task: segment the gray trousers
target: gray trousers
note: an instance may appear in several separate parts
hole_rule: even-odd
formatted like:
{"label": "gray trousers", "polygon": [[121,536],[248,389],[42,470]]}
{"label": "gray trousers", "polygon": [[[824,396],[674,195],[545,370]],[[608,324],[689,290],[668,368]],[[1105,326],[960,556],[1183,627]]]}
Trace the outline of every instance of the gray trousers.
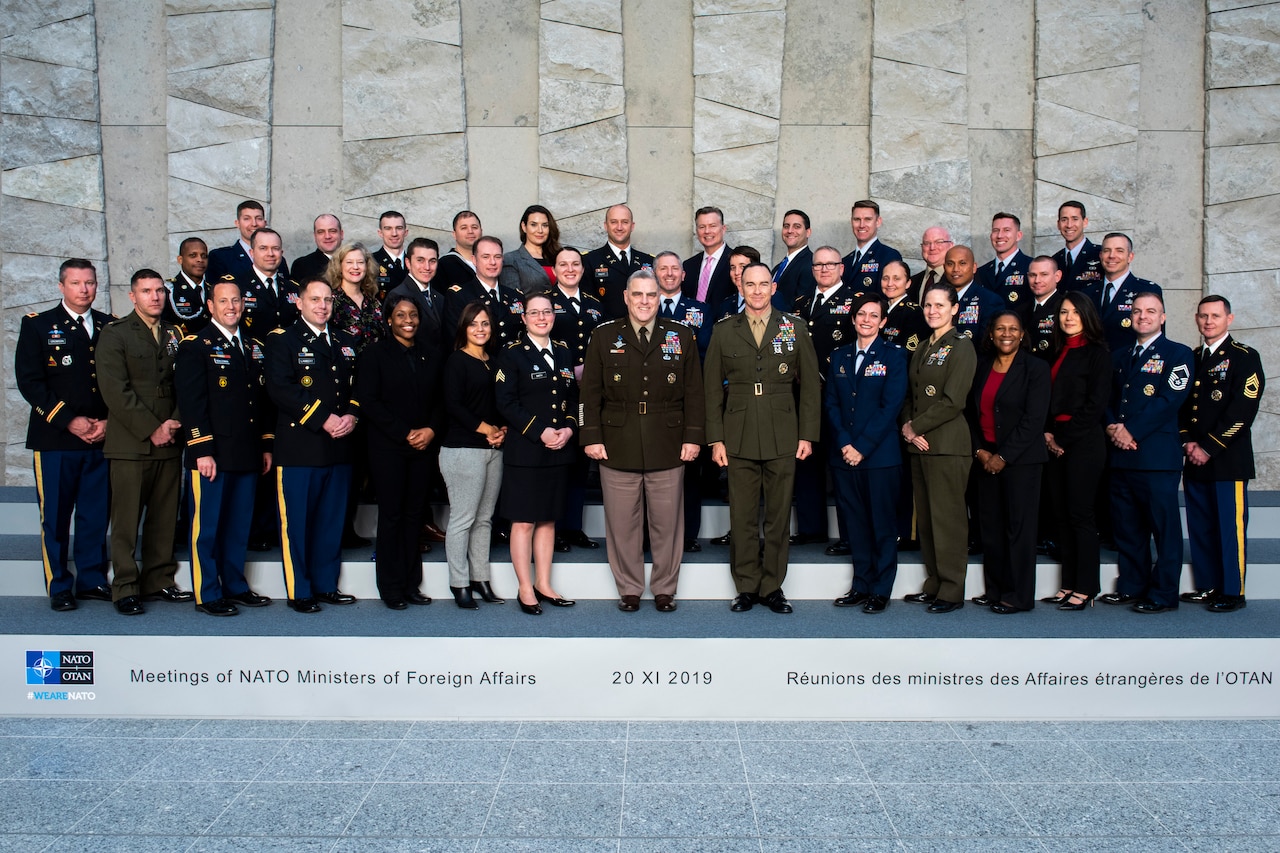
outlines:
{"label": "gray trousers", "polygon": [[485,581],[491,580],[490,543],[492,516],[499,496],[502,477],[502,451],[497,449],[441,447],[439,460],[440,470],[446,485],[450,504],[450,512],[445,543],[450,587],[467,587],[472,580]]}

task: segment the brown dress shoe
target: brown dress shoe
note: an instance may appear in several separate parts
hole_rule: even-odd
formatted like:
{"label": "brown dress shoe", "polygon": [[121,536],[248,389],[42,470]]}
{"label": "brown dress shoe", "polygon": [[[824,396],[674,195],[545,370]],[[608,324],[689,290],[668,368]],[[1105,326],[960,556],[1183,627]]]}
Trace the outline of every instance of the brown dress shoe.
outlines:
{"label": "brown dress shoe", "polygon": [[445,532],[431,522],[427,522],[422,525],[421,537],[424,542],[444,542],[446,538]]}
{"label": "brown dress shoe", "polygon": [[623,612],[633,612],[638,611],[639,607],[640,597],[636,595],[624,595],[619,598],[618,609]]}
{"label": "brown dress shoe", "polygon": [[657,594],[654,599],[656,609],[660,612],[672,612],[676,610],[676,604],[674,600],[674,596],[667,594]]}

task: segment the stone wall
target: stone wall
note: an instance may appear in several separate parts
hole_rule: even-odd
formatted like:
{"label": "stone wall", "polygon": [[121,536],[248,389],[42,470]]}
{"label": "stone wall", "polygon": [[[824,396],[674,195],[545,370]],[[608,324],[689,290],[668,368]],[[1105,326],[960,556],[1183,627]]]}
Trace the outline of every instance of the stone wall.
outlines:
{"label": "stone wall", "polygon": [[[625,199],[634,210],[640,249],[693,251],[692,210],[707,203],[724,209],[732,243],[748,242],[776,261],[781,211],[797,206],[811,214],[815,241],[850,249],[849,208],[855,198],[875,197],[885,211],[882,237],[919,266],[919,234],[940,223],[987,260],[990,213],[1007,208],[1023,216],[1026,251],[1056,250],[1055,208],[1068,197],[1087,203],[1092,237],[1117,228],[1134,234],[1137,272],[1166,286],[1173,336],[1192,342],[1191,307],[1206,287],[1232,296],[1242,338],[1276,349],[1262,306],[1280,280],[1280,255],[1267,228],[1280,208],[1276,163],[1280,161],[1280,3],[1210,0],[1207,7],[1182,0],[1011,0],[998,4],[943,0],[95,0],[0,1],[0,163],[0,279],[7,319],[0,357],[10,358],[18,316],[53,300],[56,263],[71,253],[94,258],[121,306],[128,274],[142,265],[172,272],[179,240],[196,233],[216,247],[233,241],[234,205],[245,196],[263,200],[291,258],[311,251],[311,221],[321,211],[340,214],[348,237],[376,245],[376,216],[387,208],[406,213],[412,233],[448,242],[452,213],[471,207],[492,233],[514,243],[521,210],[540,201],[556,213],[565,242],[590,248],[603,243],[603,209]],[[10,376],[0,415],[7,444],[5,482],[29,481],[29,462],[21,446],[26,411]],[[1280,426],[1266,413],[1258,435],[1267,485],[1280,484]]]}

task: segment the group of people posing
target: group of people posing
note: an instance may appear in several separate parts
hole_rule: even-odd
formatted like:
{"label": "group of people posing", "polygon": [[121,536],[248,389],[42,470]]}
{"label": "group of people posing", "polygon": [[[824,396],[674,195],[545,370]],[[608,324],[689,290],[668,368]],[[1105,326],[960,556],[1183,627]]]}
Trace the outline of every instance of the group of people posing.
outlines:
{"label": "group of people posing", "polygon": [[[1244,607],[1246,484],[1254,475],[1250,430],[1265,383],[1258,353],[1230,337],[1231,305],[1220,295],[1201,299],[1195,318],[1204,343],[1194,351],[1165,337],[1161,288],[1131,274],[1132,241],[1118,232],[1093,245],[1083,204],[1068,201],[1058,211],[1064,248],[1052,257],[1023,255],[1018,217],[1002,212],[992,217],[992,260],[981,266],[939,226],[921,237],[925,268],[913,274],[898,252],[879,241],[880,207],[868,199],[852,205],[853,252],[809,247],[810,217],[790,209],[781,222],[786,255],[771,268],[751,246],[727,247],[724,214],[712,206],[695,212],[697,255],[647,254],[632,248],[633,213],[622,203],[605,212],[606,245],[586,253],[561,244],[553,213],[535,204],[520,218],[521,245],[507,251],[470,210],[453,218],[454,247],[442,255],[435,240],[409,237],[405,216],[390,210],[380,217],[378,251],[347,241],[335,215],[315,218],[315,251],[289,264],[257,201],[237,208],[238,242],[210,252],[199,237],[183,240],[173,280],[145,268],[131,276],[132,313],[120,320],[94,310],[97,277],[91,262],[71,258],[59,270],[60,304],[23,319],[15,360],[19,389],[32,407],[27,446],[34,451],[47,591],[54,611],[97,597],[134,616],[147,600],[194,601],[198,611],[222,617],[271,602],[248,587],[243,568],[251,542],[279,537],[289,607],[304,614],[355,601],[338,588],[343,541],[362,489],[377,496],[376,578],[381,600],[395,611],[421,604],[423,531],[436,531],[427,494],[436,477],[447,491],[449,584],[457,607],[503,602],[491,583],[490,541],[508,536],[522,612],[574,605],[551,583],[554,552],[599,546],[582,531],[588,471],[598,466],[609,560],[624,613],[638,610],[645,590],[645,549],[653,557],[649,585],[657,611],[674,611],[682,553],[699,550],[701,504],[726,476],[731,528],[723,537],[736,590],[731,610],[793,611],[783,589],[791,545],[826,543],[827,554],[851,556],[853,584],[834,604],[878,614],[888,607],[900,551],[919,547],[928,578],[908,599],[940,614],[962,608],[969,552],[982,552],[986,592],[972,601],[1002,615],[1033,608],[1037,548],[1061,559],[1062,589],[1044,601],[1079,612],[1097,600],[1155,614],[1194,600],[1219,613]],[[1196,591],[1179,594],[1183,558],[1178,483],[1185,491]],[[1100,542],[1112,536],[1120,556],[1117,590],[1100,596]],[[175,536],[190,540],[193,593],[176,584]],[[826,498],[834,489],[839,537],[829,543]],[[68,570],[69,526],[75,514],[75,573]]]}

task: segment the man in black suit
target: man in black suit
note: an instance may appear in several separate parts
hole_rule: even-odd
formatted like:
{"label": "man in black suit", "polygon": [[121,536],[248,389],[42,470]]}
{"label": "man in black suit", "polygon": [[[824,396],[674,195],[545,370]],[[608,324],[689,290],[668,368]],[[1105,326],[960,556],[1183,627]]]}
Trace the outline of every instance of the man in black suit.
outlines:
{"label": "man in black suit", "polygon": [[781,230],[782,239],[788,253],[773,269],[773,279],[778,286],[773,302],[780,310],[790,311],[798,296],[812,293],[815,285],[812,269],[812,253],[808,246],[811,233],[810,217],[801,210],[793,209],[785,212]]}
{"label": "man in black suit", "polygon": [[925,267],[910,278],[910,284],[906,294],[907,300],[918,305],[922,291],[937,282],[945,281],[945,254],[955,244],[947,228],[939,226],[932,226],[924,231],[920,245]]}
{"label": "man in black suit", "polygon": [[606,211],[604,224],[608,239],[606,244],[585,254],[582,260],[587,279],[583,286],[602,303],[605,319],[612,319],[625,316],[627,312],[623,297],[630,273],[646,267],[652,269],[654,257],[631,247],[631,237],[634,230],[634,221],[631,209],[625,204],[615,204]]}
{"label": "man in black suit", "polygon": [[892,261],[902,259],[899,251],[878,241],[878,231],[882,224],[879,204],[872,200],[859,200],[854,203],[851,212],[851,229],[856,241],[855,250],[844,258],[843,282],[857,292],[880,292],[880,281],[884,265]]}
{"label": "man in black suit", "polygon": [[[112,600],[111,589],[107,584],[108,468],[102,449],[108,414],[99,390],[94,362],[100,332],[113,317],[92,309],[98,286],[95,269],[87,259],[72,258],[62,263],[59,273],[60,303],[43,312],[26,314],[22,319],[15,353],[14,372],[19,392],[31,406],[25,447],[33,451],[45,583],[52,610],[62,612],[77,609],[77,599]],[[75,513],[75,575],[68,569],[71,521]]]}
{"label": "man in black suit", "polygon": [[316,217],[313,224],[313,234],[316,247],[315,251],[295,260],[292,269],[292,275],[295,281],[305,282],[315,277],[324,277],[331,258],[343,241],[344,233],[339,219],[335,215],[327,213]]}
{"label": "man in black suit", "polygon": [[371,254],[378,267],[376,273],[379,299],[385,299],[388,292],[402,281],[407,271],[405,252],[404,248],[408,230],[405,217],[397,211],[389,210],[380,215],[378,232],[382,242],[381,246]]}
{"label": "man in black suit", "polygon": [[1259,352],[1236,341],[1228,332],[1234,319],[1229,300],[1217,294],[1200,299],[1195,319],[1204,343],[1195,350],[1195,375],[1191,393],[1180,409],[1180,437],[1186,458],[1183,481],[1195,592],[1182,593],[1181,601],[1205,603],[1209,612],[1231,612],[1245,607],[1245,563],[1248,514],[1247,482],[1256,475],[1250,429],[1259,409],[1265,378]]}
{"label": "man in black suit", "polygon": [[1020,250],[1019,243],[1023,236],[1020,227],[1020,220],[1015,214],[1000,211],[993,216],[990,237],[990,241],[996,257],[977,269],[976,282],[1002,298],[1009,307],[1017,310],[1019,301],[1029,298],[1030,294],[1027,286],[1026,275],[1030,257]]}
{"label": "man in black suit", "polygon": [[455,246],[439,258],[434,285],[437,291],[443,294],[456,284],[461,284],[469,281],[475,276],[476,268],[474,245],[484,234],[479,216],[470,210],[463,210],[454,215],[452,224]]}
{"label": "man in black suit", "polygon": [[719,208],[709,206],[698,209],[695,214],[696,236],[704,251],[684,260],[683,267],[685,277],[682,287],[684,294],[690,298],[711,306],[719,306],[723,300],[733,293],[734,288],[729,271],[729,250],[724,241],[726,232],[723,213]]}
{"label": "man in black suit", "polygon": [[[238,278],[249,271],[252,265],[251,254],[252,236],[257,230],[268,227],[263,205],[255,200],[246,200],[237,205],[235,226],[239,232],[239,240],[229,246],[213,249],[209,254],[206,277],[209,282],[217,282],[227,275],[232,275]],[[289,277],[289,270],[287,262],[282,254],[278,265],[283,276]]]}
{"label": "man in black suit", "polygon": [[1041,254],[1030,262],[1027,275],[1031,298],[1023,303],[1021,310],[1027,340],[1034,354],[1047,361],[1052,358],[1050,351],[1063,294],[1059,287],[1062,274],[1053,258]]}
{"label": "man in black suit", "polygon": [[209,323],[209,317],[205,304],[207,283],[205,273],[208,263],[208,249],[204,241],[197,237],[188,237],[181,242],[177,259],[180,269],[179,273],[166,282],[165,306],[161,315],[165,321],[179,327],[184,335],[197,333]]}
{"label": "man in black suit", "polygon": [[1066,291],[1081,290],[1102,279],[1103,275],[1099,247],[1084,236],[1088,223],[1085,207],[1081,202],[1072,200],[1063,203],[1058,210],[1057,227],[1065,242],[1065,247],[1054,254],[1053,258],[1063,273],[1062,290]]}

